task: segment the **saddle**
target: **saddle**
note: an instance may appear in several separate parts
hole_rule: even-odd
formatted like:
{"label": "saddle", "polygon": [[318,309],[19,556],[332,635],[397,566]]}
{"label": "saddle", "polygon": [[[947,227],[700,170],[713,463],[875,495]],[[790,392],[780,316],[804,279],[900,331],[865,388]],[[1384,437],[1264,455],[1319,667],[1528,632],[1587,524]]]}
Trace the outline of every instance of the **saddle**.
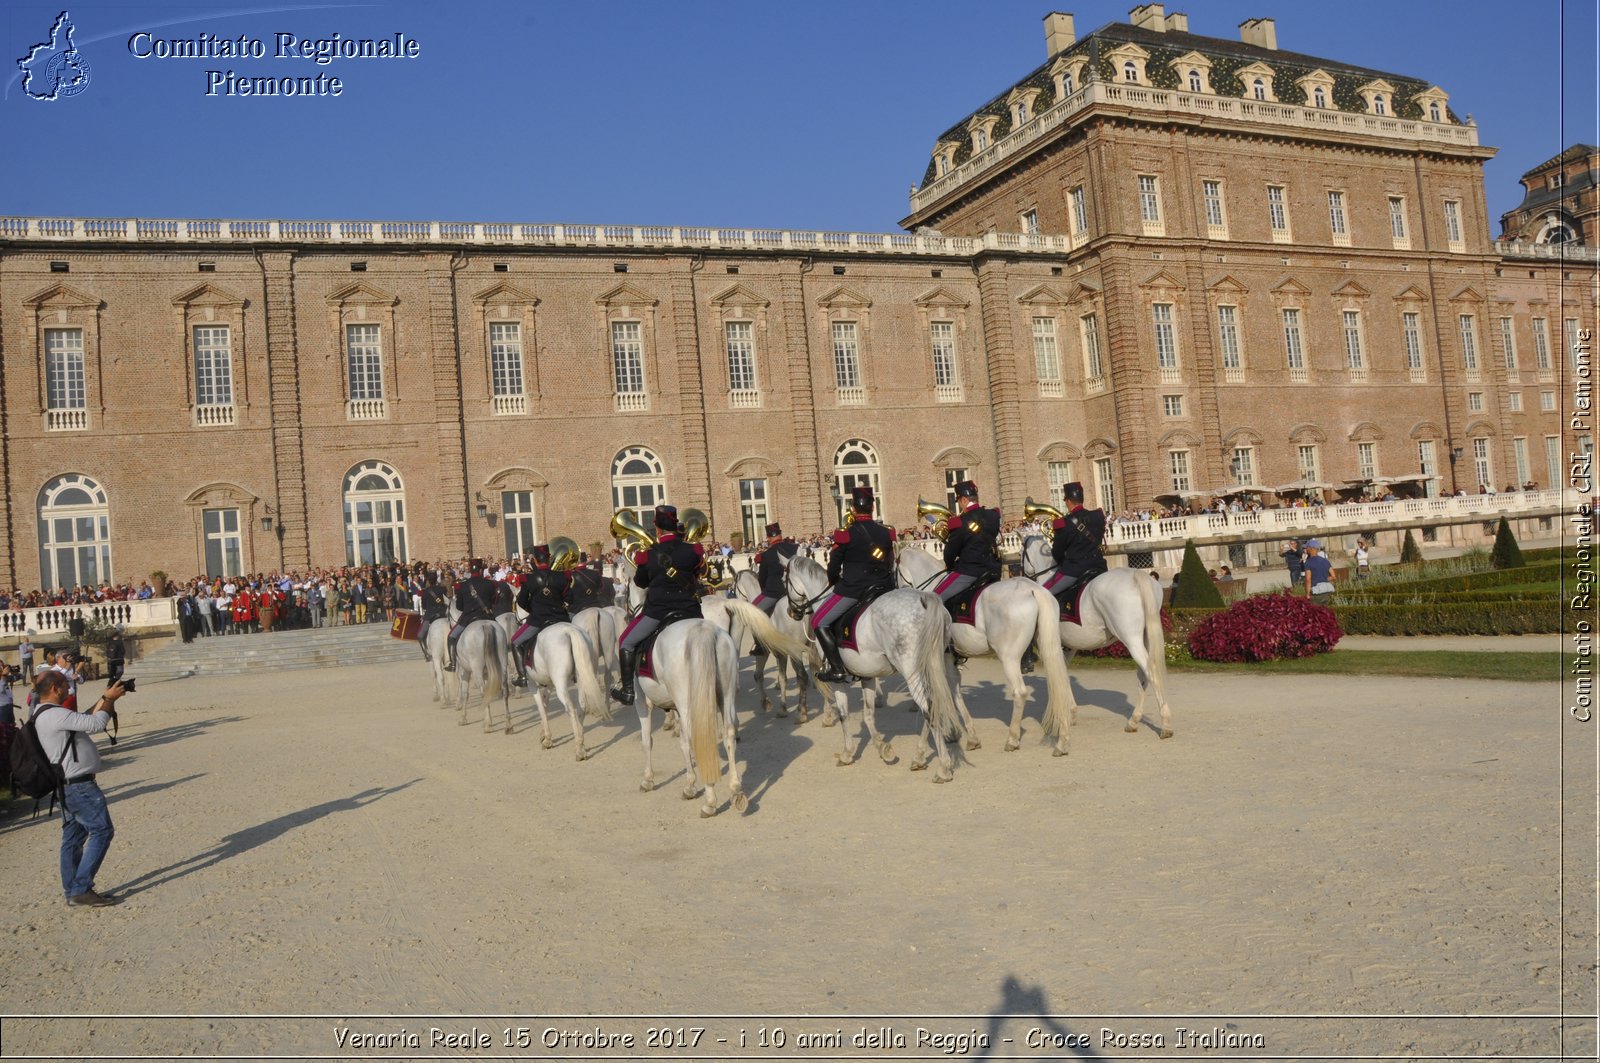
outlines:
{"label": "saddle", "polygon": [[653,666],[653,648],[660,635],[671,625],[681,620],[702,618],[698,612],[676,611],[668,614],[662,620],[659,626],[644,640],[639,649],[639,658],[636,673],[638,677],[655,678]]}
{"label": "saddle", "polygon": [[991,577],[975,583],[964,591],[948,599],[945,604],[955,624],[975,625],[975,608],[978,597],[985,589],[998,581],[998,577]]}
{"label": "saddle", "polygon": [[1081,624],[1079,607],[1082,595],[1094,577],[1091,576],[1072,585],[1056,597],[1060,606],[1060,621],[1076,624]]}
{"label": "saddle", "polygon": [[855,628],[860,617],[875,600],[895,588],[891,586],[882,585],[871,590],[850,609],[836,626],[837,636],[837,643],[840,649],[858,649],[855,637]]}

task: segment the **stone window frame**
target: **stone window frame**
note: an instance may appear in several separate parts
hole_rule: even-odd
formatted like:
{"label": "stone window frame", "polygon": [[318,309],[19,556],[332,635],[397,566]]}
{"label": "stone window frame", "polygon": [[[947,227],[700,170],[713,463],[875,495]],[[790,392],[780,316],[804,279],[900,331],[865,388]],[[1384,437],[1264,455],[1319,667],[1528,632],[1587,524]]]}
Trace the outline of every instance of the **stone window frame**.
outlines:
{"label": "stone window frame", "polygon": [[[1323,110],[1329,109],[1332,102],[1335,78],[1326,71],[1319,68],[1296,79],[1294,83],[1303,93],[1306,106],[1314,109]],[[1317,92],[1320,88],[1322,92],[1322,102],[1317,102]]]}
{"label": "stone window frame", "polygon": [[826,338],[826,374],[821,378],[829,381],[837,402],[839,390],[836,354],[832,330],[835,324],[854,323],[856,327],[856,358],[859,383],[868,404],[876,393],[875,374],[869,372],[870,353],[873,349],[872,300],[863,294],[846,286],[838,286],[816,301],[816,305],[822,327],[820,335]]}
{"label": "stone window frame", "polygon": [[248,333],[246,327],[248,300],[208,281],[189,289],[171,299],[184,354],[186,404],[193,421],[197,407],[198,375],[194,337],[195,328],[223,326],[229,329],[230,380],[233,406],[237,412],[233,425],[240,424],[249,408],[248,367]]}
{"label": "stone window frame", "polygon": [[[1063,322],[1070,312],[1069,300],[1048,285],[1039,285],[1020,297],[1018,303],[1026,317],[1028,342],[1026,350],[1028,373],[1026,378],[1038,389],[1053,391],[1065,387],[1067,360],[1063,351]],[[1053,381],[1039,375],[1039,354],[1034,329],[1035,318],[1052,320],[1057,376]],[[1061,397],[1054,395],[1041,395],[1041,397]]]}
{"label": "stone window frame", "polygon": [[523,394],[528,404],[526,413],[532,413],[532,407],[542,396],[538,354],[537,309],[541,299],[517,285],[504,282],[480,291],[473,297],[481,345],[481,379],[484,390],[483,406],[492,410],[496,396],[494,390],[491,327],[497,324],[516,324],[520,326],[521,363]]}
{"label": "stone window frame", "polygon": [[728,358],[728,325],[733,324],[749,324],[751,336],[751,369],[756,401],[759,405],[766,390],[764,383],[767,376],[762,370],[762,356],[768,331],[770,300],[742,283],[736,283],[713,296],[709,303],[715,313],[714,322],[717,332],[715,349],[720,352],[724,391],[729,408],[734,408],[734,392],[731,365]]}
{"label": "stone window frame", "polygon": [[[1268,210],[1269,234],[1272,241],[1276,243],[1293,243],[1293,221],[1290,207],[1289,186],[1286,181],[1270,179],[1265,184]],[[1274,225],[1272,215],[1273,200],[1271,195],[1275,189],[1281,194],[1278,205],[1281,210],[1283,224],[1281,228]]]}
{"label": "stone window frame", "polygon": [[[204,512],[210,509],[236,509],[240,512],[241,563],[247,571],[264,571],[270,563],[256,560],[256,535],[259,530],[260,517],[266,513],[266,501],[237,482],[217,480],[196,488],[183,499],[183,504],[188,507],[196,553],[196,572],[204,572],[206,535],[204,528]],[[275,540],[264,536],[264,546],[270,549]]]}
{"label": "stone window frame", "polygon": [[[1201,215],[1206,226],[1207,238],[1225,240],[1229,238],[1229,214],[1226,197],[1227,181],[1222,175],[1204,175],[1200,177],[1201,191]],[[1210,215],[1210,205],[1213,199],[1206,194],[1208,185],[1214,185],[1216,189],[1215,201],[1220,218],[1220,222],[1212,223]]]}
{"label": "stone window frame", "polygon": [[1013,132],[1038,117],[1034,106],[1041,92],[1039,88],[1031,86],[1019,86],[1011,91],[1006,98],[1006,105],[1011,117]]}
{"label": "stone window frame", "polygon": [[1055,100],[1059,103],[1083,88],[1085,84],[1084,72],[1087,65],[1087,59],[1081,55],[1067,55],[1063,54],[1052,63],[1049,73],[1055,87]]}
{"label": "stone window frame", "polygon": [[966,351],[973,346],[969,328],[969,312],[972,302],[942,285],[913,298],[912,304],[916,309],[922,334],[928,338],[927,385],[930,391],[937,391],[937,375],[933,362],[933,324],[946,323],[951,325],[954,380],[951,386],[964,393],[966,383],[971,376],[966,365]]}
{"label": "stone window frame", "polygon": [[[1386,190],[1385,194],[1388,211],[1388,227],[1393,248],[1399,250],[1409,250],[1411,246],[1411,227],[1409,219],[1409,201],[1404,192],[1395,190]],[[1398,218],[1402,232],[1395,233],[1395,223]],[[1398,202],[1399,209],[1397,214],[1395,206]]]}
{"label": "stone window frame", "polygon": [[[1121,45],[1104,53],[1103,60],[1109,62],[1115,72],[1114,83],[1118,85],[1134,85],[1147,88],[1152,86],[1148,70],[1149,52],[1138,45],[1130,42]],[[1136,76],[1131,81],[1126,75],[1130,63]]]}
{"label": "stone window frame", "polygon": [[[1183,91],[1201,95],[1216,95],[1211,82],[1212,59],[1197,51],[1191,51],[1169,62],[1169,67],[1178,78]],[[1200,82],[1199,89],[1193,88],[1193,81],[1197,76]]]}
{"label": "stone window frame", "polygon": [[995,140],[993,133],[994,127],[999,121],[999,115],[981,113],[972,117],[966,124],[972,155],[976,156],[994,146]]}
{"label": "stone window frame", "polygon": [[336,344],[339,379],[338,392],[341,402],[347,406],[351,400],[349,377],[348,325],[377,325],[379,330],[379,366],[382,395],[389,420],[394,418],[394,409],[401,401],[398,376],[399,333],[396,308],[400,298],[363,281],[336,289],[325,298],[329,316],[329,328]]}
{"label": "stone window frame", "polygon": [[653,402],[653,397],[662,395],[658,315],[659,299],[635,286],[625,282],[610,289],[595,299],[597,335],[602,347],[601,364],[605,366],[605,379],[611,383],[610,392],[615,403],[619,394],[617,387],[612,324],[635,322],[640,325],[641,379],[647,410]]}
{"label": "stone window frame", "polygon": [[1451,124],[1448,107],[1449,94],[1437,85],[1433,85],[1412,97],[1422,108],[1424,116],[1422,120],[1437,124]]}
{"label": "stone window frame", "polygon": [[1363,100],[1365,112],[1373,116],[1394,118],[1398,117],[1394,104],[1396,90],[1394,86],[1384,79],[1378,78],[1367,82],[1356,88],[1355,92]]}
{"label": "stone window frame", "polygon": [[85,413],[88,419],[86,429],[91,430],[104,425],[103,353],[101,319],[107,304],[97,297],[65,284],[53,284],[22,301],[31,308],[27,323],[29,349],[35,351],[37,406],[41,427],[46,424],[49,413],[46,371],[45,332],[54,329],[77,329],[83,333],[84,382]]}
{"label": "stone window frame", "polygon": [[[1223,467],[1231,486],[1259,486],[1261,482],[1261,460],[1265,440],[1256,430],[1247,426],[1233,428],[1223,439],[1222,450]],[[1241,451],[1248,455],[1249,479],[1239,479],[1238,470],[1244,462],[1240,460]]]}
{"label": "stone window frame", "polygon": [[[1243,89],[1245,99],[1255,102],[1279,103],[1274,87],[1275,70],[1267,64],[1258,61],[1246,65],[1235,71]],[[1262,90],[1260,96],[1255,92],[1258,87]]]}
{"label": "stone window frame", "polygon": [[[500,468],[491,473],[482,480],[481,491],[503,507],[503,493],[529,493],[532,503],[535,534],[548,527],[546,520],[548,479],[538,470],[528,466],[514,465]],[[502,509],[501,520],[505,519]]]}
{"label": "stone window frame", "polygon": [[1351,247],[1353,239],[1352,227],[1353,213],[1350,209],[1347,189],[1343,187],[1329,187],[1325,189],[1327,200],[1331,242],[1335,246]]}
{"label": "stone window frame", "polygon": [[[1251,290],[1230,274],[1217,279],[1209,284],[1206,292],[1209,315],[1216,325],[1217,353],[1217,366],[1223,370],[1225,383],[1242,383],[1249,365],[1246,322]],[[1226,365],[1224,357],[1222,311],[1225,306],[1235,311],[1233,325],[1238,365],[1230,368]]]}

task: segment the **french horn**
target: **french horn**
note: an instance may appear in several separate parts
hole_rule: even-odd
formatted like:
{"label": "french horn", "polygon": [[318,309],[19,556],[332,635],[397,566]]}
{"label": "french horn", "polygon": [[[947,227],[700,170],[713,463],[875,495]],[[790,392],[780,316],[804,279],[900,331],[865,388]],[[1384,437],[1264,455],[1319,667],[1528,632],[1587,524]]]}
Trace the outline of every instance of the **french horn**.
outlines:
{"label": "french horn", "polygon": [[691,508],[684,511],[681,523],[683,531],[682,537],[686,542],[695,543],[704,538],[710,531],[710,520],[702,510]]}

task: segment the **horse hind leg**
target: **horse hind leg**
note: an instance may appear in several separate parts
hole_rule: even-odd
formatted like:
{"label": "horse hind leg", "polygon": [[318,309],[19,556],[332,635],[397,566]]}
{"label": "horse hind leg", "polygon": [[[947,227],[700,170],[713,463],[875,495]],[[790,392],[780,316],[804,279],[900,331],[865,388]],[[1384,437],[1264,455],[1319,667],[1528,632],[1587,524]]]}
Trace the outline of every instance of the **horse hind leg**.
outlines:
{"label": "horse hind leg", "polygon": [[1146,698],[1153,694],[1160,709],[1160,722],[1159,735],[1163,740],[1173,737],[1170,708],[1163,685],[1156,679],[1147,652],[1141,654],[1136,660],[1140,685],[1140,694],[1129,721],[1125,728],[1126,732],[1136,732],[1142,719]]}

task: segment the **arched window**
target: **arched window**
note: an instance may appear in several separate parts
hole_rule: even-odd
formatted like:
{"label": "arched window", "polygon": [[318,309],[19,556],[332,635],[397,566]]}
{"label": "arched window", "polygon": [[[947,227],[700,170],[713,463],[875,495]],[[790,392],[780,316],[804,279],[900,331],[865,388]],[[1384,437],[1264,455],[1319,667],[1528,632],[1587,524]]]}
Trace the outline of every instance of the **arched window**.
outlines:
{"label": "arched window", "polygon": [[1126,82],[1137,83],[1139,79],[1136,64],[1131,60],[1125,62],[1123,67],[1124,79]]}
{"label": "arched window", "polygon": [[1067,73],[1063,75],[1062,84],[1063,88],[1062,95],[1063,97],[1071,95],[1074,91],[1074,81],[1072,73]]}
{"label": "arched window", "polygon": [[1373,95],[1373,111],[1375,115],[1383,116],[1387,114],[1387,108],[1385,98],[1382,94]]}
{"label": "arched window", "polygon": [[107,494],[95,481],[78,474],[65,474],[50,481],[39,493],[38,504],[41,585],[44,590],[97,585],[112,578]]}
{"label": "arched window", "polygon": [[612,461],[611,478],[614,510],[627,509],[632,510],[642,526],[648,529],[653,527],[654,508],[667,502],[665,477],[662,463],[652,451],[639,445],[620,450]]}
{"label": "arched window", "polygon": [[1020,126],[1026,123],[1029,119],[1027,102],[1023,101],[1019,101],[1016,108],[1016,124]]}
{"label": "arched window", "polygon": [[1188,78],[1189,92],[1197,94],[1203,92],[1203,86],[1201,76],[1198,70],[1191,69],[1188,73]]}
{"label": "arched window", "polygon": [[1313,98],[1314,106],[1321,109],[1327,108],[1327,99],[1325,90],[1321,86],[1314,88]]}
{"label": "arched window", "polygon": [[976,133],[976,142],[975,147],[977,151],[982,151],[987,149],[988,145],[988,137],[985,130],[979,129]]}
{"label": "arched window", "polygon": [[405,527],[404,491],[401,479],[393,468],[381,462],[369,461],[356,466],[348,473],[344,483],[343,504],[347,565],[381,564],[409,561]]}
{"label": "arched window", "polygon": [[1265,101],[1267,98],[1266,86],[1264,80],[1258,77],[1253,80],[1252,85],[1252,89],[1254,98],[1259,101]]}
{"label": "arched window", "polygon": [[870,443],[859,439],[851,439],[842,444],[836,453],[834,466],[835,482],[835,492],[839,497],[839,519],[842,523],[853,488],[860,486],[870,486],[874,495],[874,515],[881,517],[883,510],[883,501],[880,483],[880,467],[876,452]]}
{"label": "arched window", "polygon": [[1429,103],[1429,111],[1430,121],[1437,123],[1442,122],[1442,117],[1440,105],[1436,100]]}

